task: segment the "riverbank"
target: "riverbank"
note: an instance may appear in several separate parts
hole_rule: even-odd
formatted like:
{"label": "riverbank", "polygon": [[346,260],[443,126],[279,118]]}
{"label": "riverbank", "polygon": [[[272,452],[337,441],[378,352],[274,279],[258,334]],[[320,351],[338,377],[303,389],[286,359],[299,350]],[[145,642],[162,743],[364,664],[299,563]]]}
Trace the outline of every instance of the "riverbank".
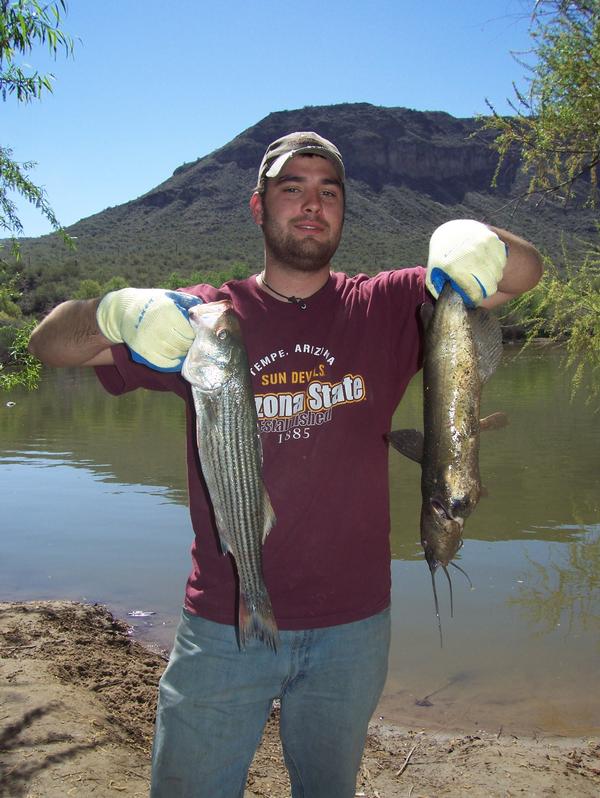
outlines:
{"label": "riverbank", "polygon": [[[165,657],[131,640],[126,624],[112,616],[103,606],[56,601],[0,604],[0,795],[4,798],[62,798],[66,796],[142,798],[148,794],[150,752],[157,682],[165,665]],[[538,740],[481,732],[469,735],[430,734],[379,724],[372,724],[357,788],[357,795],[372,798],[443,796],[490,798],[512,796],[597,796],[600,791],[600,739]],[[272,715],[249,775],[246,798],[287,798],[289,789],[277,733],[277,713]]]}

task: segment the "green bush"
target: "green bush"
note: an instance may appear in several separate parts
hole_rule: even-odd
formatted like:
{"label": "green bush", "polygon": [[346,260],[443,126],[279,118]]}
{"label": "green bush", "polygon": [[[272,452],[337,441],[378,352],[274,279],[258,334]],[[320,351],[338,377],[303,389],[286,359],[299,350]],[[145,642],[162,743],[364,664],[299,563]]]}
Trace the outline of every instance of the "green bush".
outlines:
{"label": "green bush", "polygon": [[28,343],[31,332],[35,326],[35,322],[30,320],[17,326],[4,325],[0,327],[0,390],[9,390],[17,386],[23,386],[30,391],[38,386],[41,372],[41,363],[28,352]]}

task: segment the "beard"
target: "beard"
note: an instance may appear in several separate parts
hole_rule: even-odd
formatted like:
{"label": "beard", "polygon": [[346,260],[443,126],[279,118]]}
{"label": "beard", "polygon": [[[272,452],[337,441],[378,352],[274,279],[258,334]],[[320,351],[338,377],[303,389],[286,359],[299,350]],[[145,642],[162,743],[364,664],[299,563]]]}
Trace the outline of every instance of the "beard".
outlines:
{"label": "beard", "polygon": [[[262,228],[266,250],[279,262],[303,272],[312,272],[319,271],[328,266],[338,247],[341,235],[341,226],[338,235],[331,236],[331,228],[327,225],[329,236],[326,240],[318,240],[309,236],[297,238],[271,217],[263,205],[263,215]],[[318,224],[323,224],[321,219]]]}

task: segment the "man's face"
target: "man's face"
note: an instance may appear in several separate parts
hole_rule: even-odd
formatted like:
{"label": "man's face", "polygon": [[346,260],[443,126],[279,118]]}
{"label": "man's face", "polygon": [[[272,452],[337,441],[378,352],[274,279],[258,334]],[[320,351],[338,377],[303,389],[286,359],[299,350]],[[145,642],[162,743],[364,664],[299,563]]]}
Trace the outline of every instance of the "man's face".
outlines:
{"label": "man's face", "polygon": [[328,265],[339,244],[342,230],[344,213],[344,198],[342,186],[336,171],[328,159],[317,156],[306,156],[298,155],[290,159],[276,178],[268,179],[265,193],[261,196],[255,193],[250,201],[255,222],[262,226],[267,258],[302,271],[317,271]]}

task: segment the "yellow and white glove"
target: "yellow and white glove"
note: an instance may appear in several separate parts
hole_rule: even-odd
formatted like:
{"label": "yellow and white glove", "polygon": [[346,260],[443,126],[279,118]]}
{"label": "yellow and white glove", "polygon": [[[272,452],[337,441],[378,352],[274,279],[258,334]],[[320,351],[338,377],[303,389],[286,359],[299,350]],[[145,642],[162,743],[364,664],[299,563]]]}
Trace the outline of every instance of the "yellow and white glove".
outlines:
{"label": "yellow and white glove", "polygon": [[507,257],[507,247],[493,231],[484,224],[474,220],[453,220],[442,225],[435,230],[430,240],[426,282],[427,288],[436,299],[439,295],[445,282],[450,281],[453,287],[462,297],[467,306],[472,307],[479,305],[483,299],[495,293],[503,272]]}
{"label": "yellow and white glove", "polygon": [[158,371],[175,372],[180,371],[183,361],[195,336],[188,319],[188,309],[202,302],[200,298],[181,292],[152,289],[126,288],[107,293],[99,303],[96,316],[100,332],[113,343],[124,343],[129,347],[134,361],[144,364]]}

